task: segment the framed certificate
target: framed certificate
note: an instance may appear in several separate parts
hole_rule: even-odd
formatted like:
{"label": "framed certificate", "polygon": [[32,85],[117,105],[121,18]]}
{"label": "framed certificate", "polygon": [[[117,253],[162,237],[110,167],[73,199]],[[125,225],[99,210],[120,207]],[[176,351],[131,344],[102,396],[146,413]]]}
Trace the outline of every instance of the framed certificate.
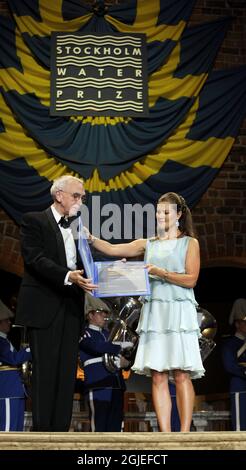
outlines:
{"label": "framed certificate", "polygon": [[81,224],[81,225],[78,247],[87,277],[92,279],[93,283],[98,285],[98,289],[92,292],[95,297],[135,296],[146,295],[150,295],[150,289],[148,272],[144,265],[146,263],[137,261],[124,262],[120,261],[102,261],[94,262],[82,223]]}
{"label": "framed certificate", "polygon": [[94,274],[95,272],[94,282],[98,285],[98,289],[94,295],[98,297],[132,296],[150,295],[150,290],[148,272],[144,266],[144,262],[138,262],[132,261],[128,262],[116,261],[103,261],[94,263]]}

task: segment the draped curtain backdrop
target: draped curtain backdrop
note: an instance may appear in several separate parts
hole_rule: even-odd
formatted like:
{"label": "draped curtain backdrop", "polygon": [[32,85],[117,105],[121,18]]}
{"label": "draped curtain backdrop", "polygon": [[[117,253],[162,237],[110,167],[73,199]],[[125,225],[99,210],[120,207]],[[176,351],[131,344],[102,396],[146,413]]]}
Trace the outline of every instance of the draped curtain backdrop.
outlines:
{"label": "draped curtain backdrop", "polygon": [[[50,203],[49,188],[53,179],[67,173],[83,177],[90,207],[93,195],[101,196],[101,205],[112,202],[122,208],[124,204],[140,204],[155,203],[159,196],[168,191],[176,191],[183,195],[191,207],[196,204],[216,175],[231,149],[246,110],[246,67],[213,71],[213,63],[231,21],[229,17],[191,27],[187,26],[195,1],[191,0],[129,0],[119,5],[105,6],[103,1],[99,1],[96,6],[89,6],[80,0],[7,0],[12,12],[12,18],[0,17],[0,167],[2,206],[18,224],[25,211],[45,209]],[[53,117],[49,116],[50,96],[50,55],[51,35],[53,31],[62,32],[145,33],[147,42],[149,118],[71,116],[67,117]]]}

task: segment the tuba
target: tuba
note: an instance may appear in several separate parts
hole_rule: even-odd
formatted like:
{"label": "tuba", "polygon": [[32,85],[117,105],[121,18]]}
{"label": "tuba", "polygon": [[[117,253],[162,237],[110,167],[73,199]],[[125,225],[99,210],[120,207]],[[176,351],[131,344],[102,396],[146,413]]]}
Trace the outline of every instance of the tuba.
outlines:
{"label": "tuba", "polygon": [[[129,363],[127,370],[133,365],[138,345],[138,335],[136,331],[142,306],[142,303],[137,299],[133,297],[128,297],[126,303],[124,297],[124,304],[116,318],[113,320],[113,324],[111,328],[108,340],[112,342],[131,342],[134,346],[124,349],[121,354]],[[115,356],[111,354],[106,353],[104,356],[104,365],[110,372],[114,372],[119,369]]]}
{"label": "tuba", "polygon": [[217,330],[217,322],[213,315],[205,309],[198,307],[197,310],[198,322],[201,334],[199,340],[199,344],[202,361],[204,362],[211,352],[212,352],[216,345],[214,338],[216,334]]}

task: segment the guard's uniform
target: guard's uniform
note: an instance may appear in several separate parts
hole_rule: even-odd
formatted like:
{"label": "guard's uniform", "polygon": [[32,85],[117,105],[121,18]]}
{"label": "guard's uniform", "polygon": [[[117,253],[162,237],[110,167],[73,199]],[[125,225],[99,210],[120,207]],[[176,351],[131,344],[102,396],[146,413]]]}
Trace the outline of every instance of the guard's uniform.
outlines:
{"label": "guard's uniform", "polygon": [[171,418],[171,431],[174,432],[180,432],[180,420],[178,412],[177,404],[176,399],[176,388],[174,383],[169,382],[169,390],[171,398],[172,403]]}
{"label": "guard's uniform", "polygon": [[226,339],[222,348],[222,357],[225,370],[230,374],[230,387],[231,409],[232,428],[236,431],[246,430],[246,342],[244,336],[237,332],[234,336]]}
{"label": "guard's uniform", "polygon": [[88,400],[89,406],[91,425],[91,431],[101,432],[108,431],[117,432],[121,431],[123,419],[124,398],[125,384],[121,370],[112,373],[107,370],[103,363],[103,354],[108,353],[114,355],[118,355],[122,349],[119,345],[115,345],[108,341],[109,332],[94,325],[89,325],[85,330],[84,335],[79,344],[80,350],[80,358],[83,364],[85,376],[85,380],[84,385]]}
{"label": "guard's uniform", "polygon": [[0,331],[0,431],[23,431],[24,422],[25,392],[24,386],[21,379],[21,374],[18,366],[23,363],[31,360],[30,348],[23,348],[17,352],[8,339],[6,334]]}

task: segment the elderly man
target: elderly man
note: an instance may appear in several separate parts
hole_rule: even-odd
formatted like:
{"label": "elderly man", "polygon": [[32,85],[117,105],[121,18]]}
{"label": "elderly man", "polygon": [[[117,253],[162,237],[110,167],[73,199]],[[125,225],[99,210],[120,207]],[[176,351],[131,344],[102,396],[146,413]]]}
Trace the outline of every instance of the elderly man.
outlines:
{"label": "elderly man", "polygon": [[84,278],[81,262],[78,256],[75,243],[70,225],[70,220],[75,218],[79,209],[85,193],[83,181],[70,175],[66,175],[55,180],[51,188],[53,203],[47,210],[40,212],[28,213],[24,215],[21,227],[21,241],[25,270],[18,300],[16,321],[20,324],[28,327],[30,345],[33,359],[32,392],[33,431],[68,431],[70,426],[75,378],[77,364],[78,344],[83,318],[83,311],[84,291],[92,291],[96,286],[92,284],[90,279]]}

